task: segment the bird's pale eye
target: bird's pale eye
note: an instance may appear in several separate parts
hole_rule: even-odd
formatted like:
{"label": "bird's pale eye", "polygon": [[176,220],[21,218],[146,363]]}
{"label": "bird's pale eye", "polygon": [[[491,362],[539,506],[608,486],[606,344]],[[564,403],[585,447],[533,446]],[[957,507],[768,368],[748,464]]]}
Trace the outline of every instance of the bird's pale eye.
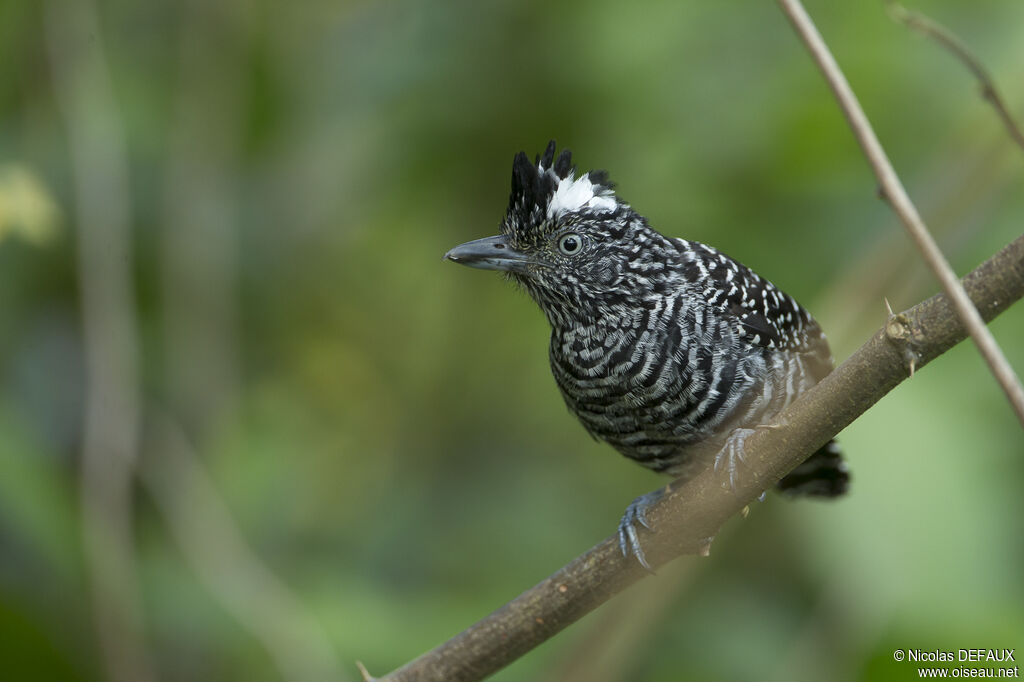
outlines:
{"label": "bird's pale eye", "polygon": [[583,240],[581,236],[575,233],[566,233],[559,238],[558,244],[558,248],[561,253],[568,256],[574,255],[580,251],[583,244]]}

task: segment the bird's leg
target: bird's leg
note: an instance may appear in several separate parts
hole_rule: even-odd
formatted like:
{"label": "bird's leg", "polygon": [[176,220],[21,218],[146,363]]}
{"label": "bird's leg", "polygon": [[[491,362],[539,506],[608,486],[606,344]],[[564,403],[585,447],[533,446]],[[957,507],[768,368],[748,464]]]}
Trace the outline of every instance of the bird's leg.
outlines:
{"label": "bird's leg", "polygon": [[647,561],[639,540],[636,525],[638,523],[649,531],[651,527],[646,517],[648,508],[662,498],[670,489],[670,485],[638,497],[629,504],[618,525],[619,545],[624,557],[633,554],[644,568],[653,573],[653,571]]}

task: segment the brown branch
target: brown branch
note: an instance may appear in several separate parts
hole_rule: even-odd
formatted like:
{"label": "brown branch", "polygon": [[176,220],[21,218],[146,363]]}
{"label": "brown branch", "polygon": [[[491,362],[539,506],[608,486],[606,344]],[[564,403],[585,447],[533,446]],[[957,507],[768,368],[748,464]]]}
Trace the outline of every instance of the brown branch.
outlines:
{"label": "brown branch", "polygon": [[881,191],[894,210],[952,302],[957,313],[964,322],[980,352],[1006,395],[1020,422],[1024,426],[1024,388],[979,314],[971,302],[908,195],[872,128],[853,91],[820,34],[799,0],[777,0],[810,52],[833,92],[878,180]]}
{"label": "brown branch", "polygon": [[[966,337],[965,327],[945,294],[936,295],[903,313],[891,316],[885,326],[835,371],[789,406],[781,416],[778,428],[758,430],[746,440],[746,474],[730,492],[726,472],[717,473],[711,468],[684,484],[673,485],[673,491],[650,509],[648,515],[655,532],[644,533],[644,545],[651,565],[657,567],[685,553],[704,553],[722,525],[906,378],[912,363],[918,369]],[[619,551],[617,536],[612,536],[452,639],[382,678],[377,682],[470,682],[483,679],[534,648],[647,574],[632,557],[624,558]],[[985,262],[963,280],[964,287],[983,318],[989,321],[1024,295],[1024,235]],[[365,680],[375,679],[363,670]]]}
{"label": "brown branch", "polygon": [[1010,113],[996,87],[992,78],[980,61],[954,33],[941,24],[918,12],[908,10],[900,4],[891,0],[885,0],[889,15],[896,21],[936,42],[958,58],[980,83],[982,97],[993,106],[1010,136],[1018,146],[1024,149],[1024,134]]}

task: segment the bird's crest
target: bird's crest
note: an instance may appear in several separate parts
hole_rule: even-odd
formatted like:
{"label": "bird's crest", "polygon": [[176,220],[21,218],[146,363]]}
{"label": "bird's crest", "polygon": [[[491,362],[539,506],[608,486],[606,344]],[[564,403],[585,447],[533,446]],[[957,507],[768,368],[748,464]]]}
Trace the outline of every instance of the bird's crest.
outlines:
{"label": "bird's crest", "polygon": [[514,236],[521,240],[530,232],[545,233],[563,213],[612,212],[620,205],[606,172],[599,170],[589,171],[576,178],[576,168],[572,165],[571,152],[565,148],[555,157],[556,143],[551,139],[542,156],[538,155],[532,164],[524,152],[519,152],[514,159],[508,212],[502,227],[503,234]]}

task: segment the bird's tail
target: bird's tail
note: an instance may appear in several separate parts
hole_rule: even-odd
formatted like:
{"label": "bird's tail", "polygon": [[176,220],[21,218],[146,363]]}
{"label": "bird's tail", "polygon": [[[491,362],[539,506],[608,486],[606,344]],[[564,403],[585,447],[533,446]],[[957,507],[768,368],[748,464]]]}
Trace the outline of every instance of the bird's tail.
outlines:
{"label": "bird's tail", "polygon": [[847,492],[849,486],[850,474],[839,447],[835,440],[831,440],[780,481],[777,489],[789,496],[810,496],[831,498],[840,496]]}

